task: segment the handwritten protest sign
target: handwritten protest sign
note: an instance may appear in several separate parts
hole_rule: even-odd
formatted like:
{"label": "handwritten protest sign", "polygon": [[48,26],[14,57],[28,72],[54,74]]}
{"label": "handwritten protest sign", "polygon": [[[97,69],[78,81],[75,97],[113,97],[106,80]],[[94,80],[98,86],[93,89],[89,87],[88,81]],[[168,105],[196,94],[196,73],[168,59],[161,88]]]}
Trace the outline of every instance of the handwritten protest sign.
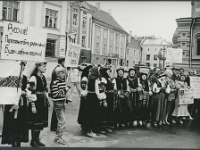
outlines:
{"label": "handwritten protest sign", "polygon": [[166,64],[178,63],[182,63],[182,55],[183,49],[177,49],[171,48],[167,48],[166,57]]}
{"label": "handwritten protest sign", "polygon": [[194,98],[200,98],[200,92],[199,87],[200,89],[200,77],[190,77],[190,85],[194,90]]}
{"label": "handwritten protest sign", "polygon": [[46,46],[47,32],[46,32],[42,29],[37,28],[16,23],[8,22],[4,22],[4,28],[2,45],[1,58],[2,59],[13,60],[17,60],[36,61],[44,61],[45,57],[45,50]]}
{"label": "handwritten protest sign", "polygon": [[80,53],[80,46],[77,44],[76,44],[69,42],[68,44],[65,60],[65,66],[68,67],[77,67],[78,65]]}
{"label": "handwritten protest sign", "polygon": [[191,88],[183,88],[185,89],[181,89],[178,91],[179,99],[179,104],[193,104],[194,102],[194,95],[193,97],[194,93],[194,90]]}

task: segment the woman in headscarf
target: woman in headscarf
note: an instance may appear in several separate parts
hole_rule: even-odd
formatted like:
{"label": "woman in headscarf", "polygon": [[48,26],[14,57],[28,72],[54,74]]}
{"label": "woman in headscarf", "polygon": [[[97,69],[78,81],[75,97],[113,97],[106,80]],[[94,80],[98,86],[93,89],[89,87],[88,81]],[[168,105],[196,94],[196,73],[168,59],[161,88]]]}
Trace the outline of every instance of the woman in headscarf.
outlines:
{"label": "woman in headscarf", "polygon": [[85,67],[83,71],[82,70],[81,79],[81,98],[78,117],[78,122],[81,126],[82,130],[85,131],[87,130],[84,124],[84,114],[86,102],[86,98],[88,93],[88,78],[89,70],[94,66],[90,65],[86,67]]}
{"label": "woman in headscarf", "polygon": [[46,72],[46,67],[47,63],[45,62],[35,63],[35,68],[31,74],[31,77],[29,81],[29,92],[27,96],[28,99],[30,103],[29,106],[30,115],[29,117],[30,121],[29,121],[31,129],[32,139],[30,144],[32,147],[36,147],[45,146],[45,144],[41,143],[40,139],[39,138],[40,133],[44,128],[48,126],[48,108],[49,108],[47,83],[46,80],[45,76],[42,74]]}
{"label": "woman in headscarf", "polygon": [[183,74],[180,75],[180,80],[176,82],[176,87],[178,91],[177,95],[176,100],[175,109],[172,115],[176,117],[178,118],[176,119],[179,119],[180,124],[183,124],[183,120],[182,122],[183,117],[188,117],[192,120],[193,119],[190,115],[189,111],[188,110],[188,105],[186,104],[179,104],[179,99],[180,99],[179,95],[181,94],[178,94],[182,91],[179,91],[179,90],[183,88],[187,88],[188,86],[186,82],[185,83],[186,76]]}
{"label": "woman in headscarf", "polygon": [[[141,73],[139,85],[140,86],[142,90],[139,95],[140,96],[139,98],[141,99],[138,99],[142,102],[140,102],[141,106],[140,105],[141,109],[140,108],[141,112],[141,117],[140,119],[142,120],[142,124],[145,125],[149,122],[150,118],[149,102],[149,95],[153,93],[151,91],[149,85],[149,84],[147,80],[147,74],[145,73]],[[141,94],[143,95],[140,95]]]}
{"label": "woman in headscarf", "polygon": [[167,70],[163,73],[165,73],[167,77],[166,76],[166,80],[168,83],[170,88],[170,92],[167,96],[167,107],[165,120],[166,124],[170,124],[168,121],[168,116],[172,114],[174,110],[175,104],[176,89],[175,82],[173,78],[173,74],[172,70]]}
{"label": "woman in headscarf", "polygon": [[98,67],[95,66],[90,69],[88,79],[88,94],[86,99],[85,110],[84,117],[85,123],[87,130],[87,136],[92,137],[97,137],[97,136],[94,132],[98,127],[98,120],[100,105],[100,101],[101,99],[99,91],[100,78],[98,77],[100,76],[99,73]]}
{"label": "woman in headscarf", "polygon": [[113,88],[113,86],[110,75],[111,75],[111,72],[110,68],[105,67],[100,70],[100,73],[102,80],[106,80],[106,101],[102,103],[100,113],[103,113],[99,116],[101,116],[101,124],[102,122],[101,126],[104,127],[104,131],[111,133],[113,131],[109,128],[111,127],[113,122],[114,122],[113,113],[113,104],[114,98],[113,91],[114,93]]}
{"label": "woman in headscarf", "polygon": [[138,102],[136,96],[136,89],[138,85],[137,79],[136,77],[136,73],[134,68],[130,68],[128,74],[127,78],[128,82],[128,86],[130,87],[130,98],[132,106],[132,112],[130,112],[130,120],[128,121],[132,122],[133,127],[134,126],[137,126],[137,114]]}
{"label": "woman in headscarf", "polygon": [[[28,111],[26,94],[27,78],[25,75],[21,75],[18,80],[19,81],[18,84],[18,95],[15,97],[16,103],[15,105],[5,105],[4,119],[3,123],[2,142],[2,144],[12,144],[12,147],[19,147],[21,146],[21,142],[25,142],[26,144],[29,140],[28,139]],[[23,61],[20,63],[21,67],[21,71],[23,72],[27,63],[24,61]],[[16,116],[14,115],[17,114]]]}
{"label": "woman in headscarf", "polygon": [[114,86],[114,90],[117,91],[116,97],[115,112],[115,128],[124,128],[126,124],[127,126],[128,120],[128,115],[130,111],[132,108],[131,103],[129,97],[130,88],[129,88],[127,79],[125,78],[124,77],[124,69],[120,67],[116,70],[117,72],[117,79],[116,77],[113,81]]}

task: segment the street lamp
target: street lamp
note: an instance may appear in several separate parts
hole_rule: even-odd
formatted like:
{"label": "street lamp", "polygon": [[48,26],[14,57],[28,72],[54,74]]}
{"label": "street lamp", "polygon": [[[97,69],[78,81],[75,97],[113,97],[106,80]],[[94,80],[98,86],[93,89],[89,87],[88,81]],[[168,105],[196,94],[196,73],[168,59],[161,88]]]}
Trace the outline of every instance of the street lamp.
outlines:
{"label": "street lamp", "polygon": [[[164,46],[163,49],[160,50],[158,54],[159,64],[159,68],[164,70],[165,66],[165,62],[166,58],[165,56],[166,50]],[[163,64],[162,66],[161,64],[161,60]]]}

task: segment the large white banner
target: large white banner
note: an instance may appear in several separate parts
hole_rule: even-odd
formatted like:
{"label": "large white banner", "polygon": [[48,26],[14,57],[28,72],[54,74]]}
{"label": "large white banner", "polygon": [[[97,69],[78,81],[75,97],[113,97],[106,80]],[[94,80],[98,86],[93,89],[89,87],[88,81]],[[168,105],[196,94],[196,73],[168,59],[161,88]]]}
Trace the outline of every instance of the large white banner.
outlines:
{"label": "large white banner", "polygon": [[13,60],[17,60],[36,61],[41,62],[45,60],[45,50],[46,46],[47,32],[44,30],[39,28],[28,26],[22,24],[9,22],[4,22],[4,27],[1,56],[1,59]]}
{"label": "large white banner", "polygon": [[80,45],[73,43],[69,42],[67,48],[67,50],[65,60],[65,66],[68,67],[77,67],[79,62],[80,50]]}
{"label": "large white banner", "polygon": [[199,100],[200,96],[200,89],[199,91],[200,85],[200,77],[190,77],[190,85],[194,90],[194,98],[198,98]]}
{"label": "large white banner", "polygon": [[169,64],[178,63],[182,63],[182,55],[183,49],[177,49],[171,48],[167,48],[166,55],[166,63]]}

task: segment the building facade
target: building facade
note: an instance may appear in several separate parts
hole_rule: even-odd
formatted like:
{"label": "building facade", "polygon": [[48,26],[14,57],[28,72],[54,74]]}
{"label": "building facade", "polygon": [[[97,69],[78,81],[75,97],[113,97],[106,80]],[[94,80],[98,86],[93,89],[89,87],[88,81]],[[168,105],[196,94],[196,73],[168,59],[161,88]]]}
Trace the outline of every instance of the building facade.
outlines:
{"label": "building facade", "polygon": [[40,28],[47,31],[46,56],[47,57],[57,57],[61,55],[65,55],[66,45],[66,29],[67,23],[66,25],[67,18],[68,8],[69,10],[68,2],[62,1],[0,1],[0,29],[1,35],[0,39],[2,44],[2,38],[3,32],[4,22],[9,21],[17,23]]}
{"label": "building facade", "polygon": [[172,40],[175,47],[179,48],[179,47],[183,49],[183,54],[182,63],[178,63],[174,64],[175,66],[183,68],[187,71],[190,69],[194,69],[197,70],[198,73],[200,73],[200,2],[192,2],[191,5],[192,8],[191,17],[187,18],[182,18],[176,19],[177,25],[177,27]]}
{"label": "building facade", "polygon": [[168,49],[166,48],[171,47],[171,43],[170,43],[165,40],[158,38],[153,37],[149,38],[145,38],[141,41],[142,53],[142,64],[143,64],[150,67],[159,67],[159,64],[158,53],[164,49]]}
{"label": "building facade", "polygon": [[122,66],[125,65],[125,55],[126,41],[126,37],[128,34],[115,20],[111,15],[111,9],[107,12],[104,11],[100,9],[100,3],[96,3],[96,7],[92,5],[89,4],[92,11],[93,11],[92,24],[92,45],[91,49],[92,55],[91,62],[95,64],[110,64],[118,66]]}
{"label": "building facade", "polygon": [[136,65],[141,63],[142,61],[142,47],[140,45],[141,40],[139,39],[136,38],[138,37],[134,37],[133,38],[132,33],[131,31],[130,34],[128,38],[128,43],[126,49],[126,66],[128,67],[132,67]]}
{"label": "building facade", "polygon": [[91,62],[91,46],[92,20],[92,12],[89,6],[86,2],[82,2],[74,1],[75,2],[70,2],[70,8],[69,21],[69,25],[68,42],[70,42],[75,43],[80,45],[81,49],[79,63],[85,62],[87,63]]}

